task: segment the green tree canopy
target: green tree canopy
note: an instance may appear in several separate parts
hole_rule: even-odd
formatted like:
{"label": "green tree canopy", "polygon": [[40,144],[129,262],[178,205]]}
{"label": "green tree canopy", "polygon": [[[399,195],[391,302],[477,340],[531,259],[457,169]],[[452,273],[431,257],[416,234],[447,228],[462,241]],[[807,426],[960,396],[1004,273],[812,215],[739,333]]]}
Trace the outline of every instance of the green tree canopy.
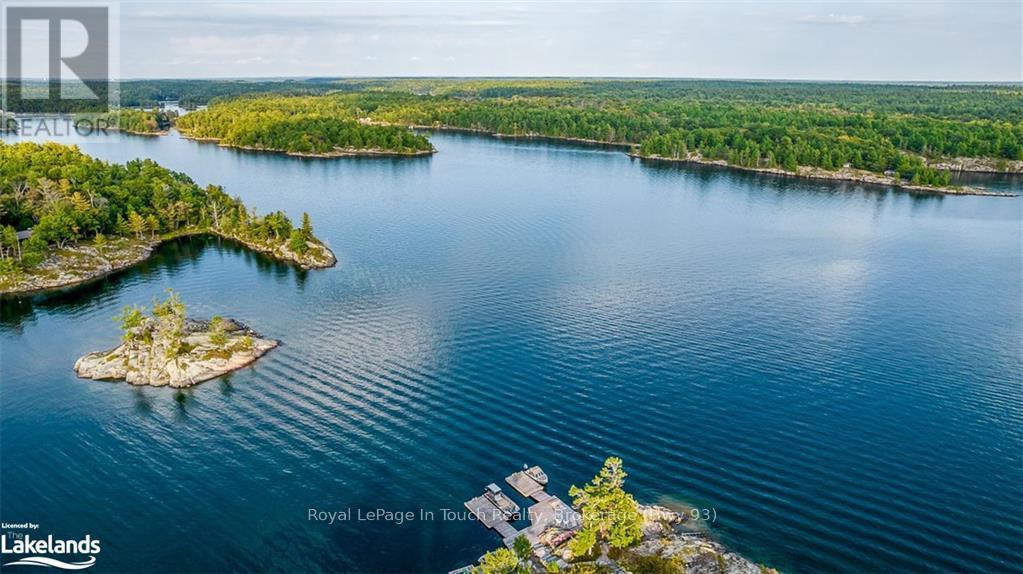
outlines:
{"label": "green tree canopy", "polygon": [[598,474],[590,483],[582,487],[572,486],[569,492],[575,506],[580,509],[582,516],[582,530],[576,535],[572,548],[574,554],[588,554],[595,542],[606,541],[612,548],[623,548],[633,544],[641,539],[643,518],[632,495],[624,491],[623,487],[626,476],[621,458],[609,457]]}
{"label": "green tree canopy", "polygon": [[513,551],[506,548],[500,548],[484,555],[479,561],[479,565],[473,568],[473,574],[528,574],[529,570],[521,563],[519,558]]}

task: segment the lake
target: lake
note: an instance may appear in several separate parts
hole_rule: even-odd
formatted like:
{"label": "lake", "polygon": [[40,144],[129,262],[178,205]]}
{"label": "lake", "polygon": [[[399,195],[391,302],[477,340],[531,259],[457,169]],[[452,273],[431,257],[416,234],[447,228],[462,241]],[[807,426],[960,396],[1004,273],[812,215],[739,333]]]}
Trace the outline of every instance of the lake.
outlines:
{"label": "lake", "polygon": [[[443,515],[526,463],[543,465],[556,495],[588,480],[610,454],[625,459],[628,487],[640,501],[712,509],[714,536],[752,559],[789,571],[1020,571],[1023,560],[1023,392],[1020,198],[947,197],[707,168],[645,165],[617,151],[455,134],[433,134],[439,153],[430,158],[312,160],[239,152],[173,136],[84,143],[85,152],[117,162],[147,156],[204,184],[217,183],[263,212],[282,208],[297,220],[304,210],[341,261],[335,269],[303,272],[208,238],[165,244],[153,259],[100,282],[56,294],[4,300],[0,325],[0,436],[2,447],[0,516],[6,522],[33,521],[47,534],[102,540],[95,571],[445,571],[471,562],[501,541],[477,522]],[[195,317],[232,316],[284,344],[250,369],[182,391],[76,379],[71,367],[79,355],[117,344],[116,313],[127,304],[146,304],[173,286]],[[332,525],[307,519],[309,509],[362,513]],[[376,508],[416,514],[412,520],[367,519]],[[984,177],[991,189],[1023,189],[1019,178]]]}

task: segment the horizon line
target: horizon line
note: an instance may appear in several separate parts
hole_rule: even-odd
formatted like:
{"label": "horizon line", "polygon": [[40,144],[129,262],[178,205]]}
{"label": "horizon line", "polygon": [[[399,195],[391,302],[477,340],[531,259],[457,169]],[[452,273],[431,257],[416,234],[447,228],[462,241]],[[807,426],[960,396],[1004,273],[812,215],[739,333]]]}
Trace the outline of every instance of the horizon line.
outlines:
{"label": "horizon line", "polygon": [[[174,81],[293,81],[394,80],[536,80],[540,79],[555,80],[601,80],[624,81],[715,81],[789,83],[803,83],[921,85],[945,84],[952,85],[1016,85],[1023,86],[1023,78],[1016,80],[971,80],[937,79],[916,80],[906,79],[893,80],[869,79],[810,79],[788,78],[746,77],[649,76],[615,76],[521,75],[492,76],[484,75],[360,75],[340,76],[297,75],[293,76],[220,76],[198,77],[173,76],[161,77],[128,77],[108,80],[112,82]],[[44,78],[20,78],[14,81],[0,76],[0,83],[15,82],[50,82]],[[73,82],[82,80],[66,80]]]}

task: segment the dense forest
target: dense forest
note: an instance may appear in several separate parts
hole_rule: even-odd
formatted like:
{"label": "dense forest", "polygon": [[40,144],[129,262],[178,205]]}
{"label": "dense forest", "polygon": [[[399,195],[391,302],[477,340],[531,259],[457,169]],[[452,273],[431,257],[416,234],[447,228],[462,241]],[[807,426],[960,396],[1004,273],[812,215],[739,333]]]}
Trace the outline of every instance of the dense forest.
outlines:
{"label": "dense forest", "polygon": [[[42,261],[49,247],[63,248],[87,240],[99,245],[111,238],[120,236],[143,239],[192,231],[205,230],[266,245],[286,244],[292,251],[302,253],[314,239],[308,216],[304,216],[302,226],[296,227],[282,211],[260,216],[246,208],[239,199],[230,197],[219,186],[200,187],[185,175],[164,168],[151,160],[134,160],[124,165],[107,163],[84,154],[75,146],[29,143],[7,144],[0,141],[0,272],[12,272],[33,267]],[[15,237],[16,230],[32,229],[31,237],[19,244]]]}
{"label": "dense forest", "polygon": [[407,154],[430,152],[434,149],[426,138],[402,127],[371,125],[360,122],[356,110],[348,106],[346,102],[334,97],[264,96],[260,97],[244,97],[212,104],[209,108],[181,116],[176,125],[183,134],[197,138],[215,138],[225,145],[312,154],[327,154],[352,151],[371,151]]}
{"label": "dense forest", "polygon": [[120,89],[125,105],[149,105],[163,99],[177,99],[186,105],[211,104],[208,110],[184,116],[178,123],[184,132],[194,137],[217,138],[229,145],[280,149],[303,153],[324,153],[336,148],[414,151],[431,149],[428,141],[407,131],[381,124],[455,127],[512,135],[537,135],[631,145],[638,156],[723,160],[738,166],[795,170],[804,165],[832,170],[846,166],[876,172],[896,173],[907,181],[933,185],[947,185],[950,175],[927,166],[928,161],[962,157],[986,159],[993,169],[1006,169],[1012,161],[1023,161],[1023,86],[1018,84],[972,85],[834,83],[743,81],[582,79],[318,79],[273,81],[167,80],[122,82]]}
{"label": "dense forest", "polygon": [[[678,80],[440,79],[362,79],[273,82],[183,82],[162,86],[163,94],[186,99],[235,95],[264,88],[277,93],[329,94],[324,96],[244,98],[214,105],[217,111],[184,122],[198,137],[224,137],[241,145],[276,147],[286,144],[318,152],[333,138],[356,148],[368,135],[354,127],[360,118],[389,123],[459,127],[513,135],[538,135],[637,145],[639,155],[679,158],[695,155],[749,167],[776,167],[792,171],[799,165],[833,169],[848,166],[876,172],[893,171],[916,183],[941,185],[947,183],[949,175],[927,167],[924,160],[952,157],[989,158],[993,160],[1023,160],[1023,87],[1016,85],[970,86]],[[324,120],[341,117],[339,126]],[[243,112],[260,114],[242,120]]]}
{"label": "dense forest", "polygon": [[175,100],[187,108],[248,94],[319,95],[330,93],[385,92],[470,99],[564,97],[593,102],[610,100],[721,103],[743,103],[770,106],[814,104],[849,111],[890,115],[899,114],[961,120],[987,120],[1023,123],[1023,84],[976,85],[938,84],[879,84],[857,83],[725,80],[622,79],[321,79],[262,81],[234,80],[148,80],[126,81],[120,84],[120,104],[125,107],[151,107],[164,100]]}
{"label": "dense forest", "polygon": [[385,102],[366,102],[381,97],[369,94],[357,96],[357,105],[374,109],[370,117],[386,122],[461,127],[513,135],[536,135],[579,138],[610,143],[638,144],[638,155],[678,158],[694,154],[748,167],[779,167],[793,172],[797,165],[834,169],[846,166],[877,172],[895,171],[919,184],[945,185],[950,175],[926,167],[922,158],[971,157],[1011,160],[1023,160],[1023,123],[976,119],[967,121],[918,115],[853,112],[817,104],[768,105],[736,102],[713,102],[673,100],[588,100],[546,96],[468,99],[452,96],[392,98]]}

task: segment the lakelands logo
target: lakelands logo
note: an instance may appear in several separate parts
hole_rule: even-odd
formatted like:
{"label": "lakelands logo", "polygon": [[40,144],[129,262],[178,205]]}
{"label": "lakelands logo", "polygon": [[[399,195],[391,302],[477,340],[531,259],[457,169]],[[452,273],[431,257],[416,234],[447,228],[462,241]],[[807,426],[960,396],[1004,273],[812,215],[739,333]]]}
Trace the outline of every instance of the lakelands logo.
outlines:
{"label": "lakelands logo", "polygon": [[[55,539],[52,535],[42,538],[33,538],[28,534],[17,537],[5,534],[0,537],[0,550],[6,559],[8,555],[17,555],[22,556],[14,561],[2,563],[3,567],[14,566],[34,566],[51,567],[66,570],[81,570],[93,566],[96,562],[96,554],[101,553],[100,540],[93,540],[91,535],[86,535],[84,539],[76,540]],[[70,561],[69,555],[88,556],[88,560]],[[56,559],[53,555],[61,556]]]}

